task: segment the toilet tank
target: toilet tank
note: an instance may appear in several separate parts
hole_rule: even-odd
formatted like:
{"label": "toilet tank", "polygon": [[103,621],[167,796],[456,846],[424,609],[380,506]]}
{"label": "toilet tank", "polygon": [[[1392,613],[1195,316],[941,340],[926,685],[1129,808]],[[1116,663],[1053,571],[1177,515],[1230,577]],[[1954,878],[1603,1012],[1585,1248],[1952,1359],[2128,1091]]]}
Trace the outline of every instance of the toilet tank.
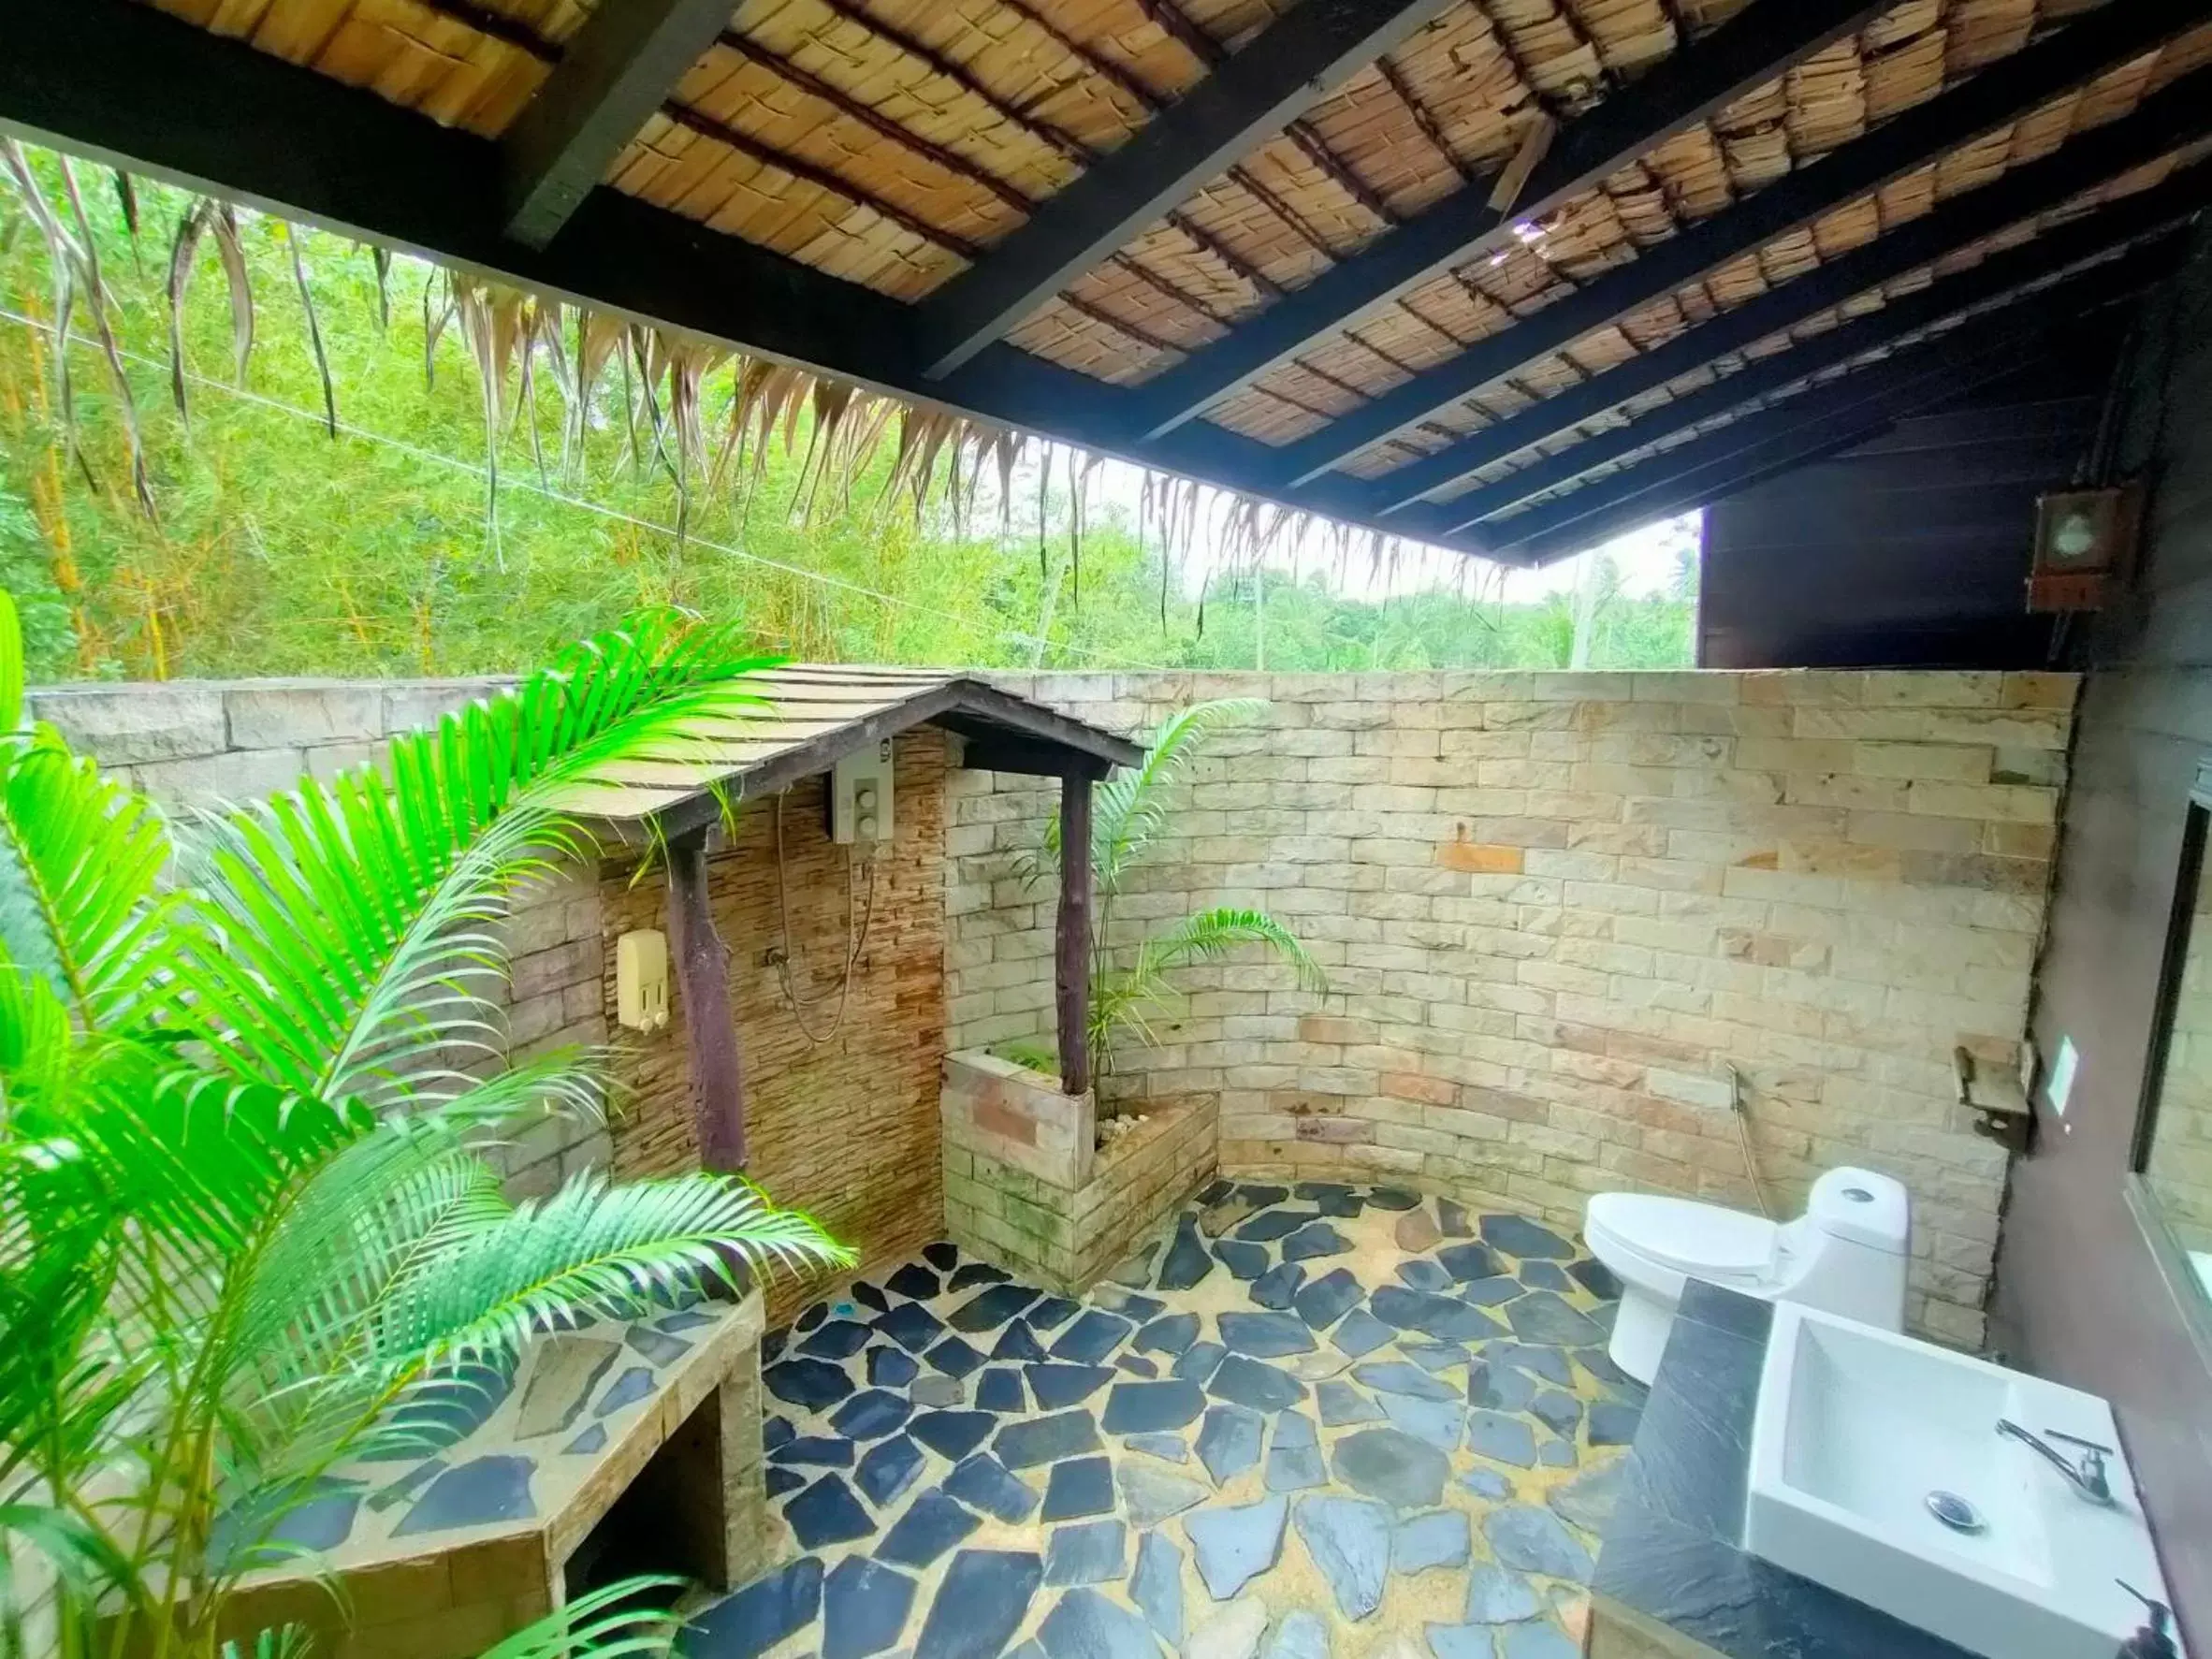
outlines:
{"label": "toilet tank", "polygon": [[1848,1167],[1828,1171],[1818,1178],[1811,1189],[1804,1223],[1812,1230],[1887,1253],[1902,1255],[1910,1251],[1910,1199],[1904,1186],[1893,1178],[1870,1171]]}

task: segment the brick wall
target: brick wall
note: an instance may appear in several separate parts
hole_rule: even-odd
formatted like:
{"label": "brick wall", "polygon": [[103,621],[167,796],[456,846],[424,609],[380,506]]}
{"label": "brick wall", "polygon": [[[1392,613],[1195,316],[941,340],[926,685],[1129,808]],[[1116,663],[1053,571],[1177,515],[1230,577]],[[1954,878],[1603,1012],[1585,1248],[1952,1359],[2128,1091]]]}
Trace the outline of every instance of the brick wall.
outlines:
{"label": "brick wall", "polygon": [[[1107,1096],[1212,1094],[1220,1101],[1222,1164],[1232,1171],[1416,1177],[1470,1199],[1572,1223],[1590,1192],[1625,1186],[1748,1204],[1726,1070],[1742,1072],[1759,1156],[1779,1204],[1795,1205],[1822,1167],[1860,1162],[1905,1179],[1917,1202],[1912,1323],[1940,1339],[1977,1342],[2005,1176],[2004,1154],[1972,1133],[1954,1097],[1953,1047],[2009,1065],[2023,1028],[2074,689],[2071,676],[1975,674],[1458,674],[1384,676],[1013,676],[1000,682],[1101,723],[1133,729],[1201,696],[1266,695],[1273,706],[1259,726],[1218,735],[1183,790],[1178,812],[1114,910],[1116,936],[1211,903],[1261,904],[1298,930],[1333,979],[1325,1000],[1298,992],[1288,971],[1254,955],[1186,973],[1189,1006],[1160,1025],[1160,1048],[1118,1055]],[[1041,834],[1050,796],[1035,780],[953,772],[949,788],[948,1002],[955,1048],[1049,1031],[1051,895],[1011,880],[1011,855]]]}
{"label": "brick wall", "polygon": [[[385,737],[423,725],[506,682],[459,680],[377,682],[293,680],[76,686],[36,691],[29,699],[33,718],[51,722],[76,749],[167,806],[183,808],[252,800],[295,786],[307,777],[326,778],[377,758]],[[493,997],[506,1010],[511,1054],[520,1060],[561,1045],[603,1043],[607,1028],[601,1011],[598,890],[595,877],[565,872],[523,890],[506,924],[512,977]],[[517,1197],[547,1192],[565,1175],[606,1160],[606,1131],[598,1126],[563,1119],[540,1122],[492,1150]]]}
{"label": "brick wall", "polygon": [[[943,997],[945,735],[925,726],[895,740],[895,841],[877,857],[875,896],[841,1027],[823,1043],[811,1043],[786,998],[773,955],[785,944],[778,905],[774,804],[764,799],[742,808],[735,842],[709,857],[710,895],[718,930],[730,952],[730,985],[747,1080],[746,1113],[751,1172],[779,1202],[807,1210],[871,1264],[895,1259],[940,1236],[944,1212],[937,1115],[946,1023]],[[783,804],[783,837],[792,934],[800,960],[793,973],[803,994],[822,998],[807,1018],[817,1034],[830,1026],[848,934],[848,850],[827,840],[820,777],[795,785]],[[697,1167],[679,987],[673,984],[670,1026],[650,1036],[619,1030],[616,1070],[627,1098],[614,1132],[615,1170],[627,1176]],[[665,880],[658,875],[633,883],[629,870],[610,868],[603,885],[606,1013],[613,1015],[613,941],[623,930],[667,927]],[[772,1299],[771,1322],[791,1309]]]}

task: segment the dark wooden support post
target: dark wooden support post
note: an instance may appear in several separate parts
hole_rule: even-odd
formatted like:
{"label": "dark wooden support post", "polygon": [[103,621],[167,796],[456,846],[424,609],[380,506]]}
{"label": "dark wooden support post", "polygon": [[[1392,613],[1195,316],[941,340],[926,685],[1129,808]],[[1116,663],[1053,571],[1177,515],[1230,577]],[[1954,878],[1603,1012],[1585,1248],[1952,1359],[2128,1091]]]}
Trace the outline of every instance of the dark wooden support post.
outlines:
{"label": "dark wooden support post", "polygon": [[1062,777],[1060,800],[1061,880],[1055,936],[1056,1011],[1062,1090],[1079,1096],[1090,1087],[1088,1043],[1090,930],[1092,910],[1092,778],[1071,772]]}
{"label": "dark wooden support post", "polygon": [[741,1055],[729,996],[727,953],[714,926],[709,901],[705,827],[668,842],[669,918],[689,1052],[694,1122],[703,1168],[712,1171],[738,1171],[745,1166],[744,1086]]}

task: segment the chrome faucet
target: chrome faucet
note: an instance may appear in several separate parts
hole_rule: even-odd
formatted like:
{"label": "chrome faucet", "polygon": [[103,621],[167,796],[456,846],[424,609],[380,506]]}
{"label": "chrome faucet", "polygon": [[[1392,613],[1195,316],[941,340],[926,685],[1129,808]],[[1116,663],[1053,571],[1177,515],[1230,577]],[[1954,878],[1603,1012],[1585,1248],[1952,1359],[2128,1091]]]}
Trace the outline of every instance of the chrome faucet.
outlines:
{"label": "chrome faucet", "polygon": [[[2106,1506],[2115,1503],[2104,1462],[2113,1448],[2058,1431],[2047,1431],[2048,1440],[2008,1419],[2000,1418],[1996,1425],[1998,1433],[2018,1439],[2052,1464],[2086,1501]],[[2080,1449],[2078,1461],[2050,1444],[2055,1439]]]}

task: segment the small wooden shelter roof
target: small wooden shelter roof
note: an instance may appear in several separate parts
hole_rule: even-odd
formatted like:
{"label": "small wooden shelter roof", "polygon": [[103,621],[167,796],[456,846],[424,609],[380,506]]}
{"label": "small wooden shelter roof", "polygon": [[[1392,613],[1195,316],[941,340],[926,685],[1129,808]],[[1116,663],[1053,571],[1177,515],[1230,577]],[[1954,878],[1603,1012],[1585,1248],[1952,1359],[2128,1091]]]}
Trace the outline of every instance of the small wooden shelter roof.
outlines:
{"label": "small wooden shelter roof", "polygon": [[2082,313],[2138,292],[2212,180],[2212,0],[12,0],[0,22],[0,124],[546,293],[1356,526],[1525,563],[1570,551],[1623,518],[1713,498],[1974,386]]}
{"label": "small wooden shelter roof", "polygon": [[832,767],[842,758],[922,723],[939,724],[969,739],[979,760],[996,758],[1023,770],[1065,772],[1092,777],[1143,761],[1142,746],[962,673],[895,667],[788,664],[748,677],[765,701],[741,716],[697,723],[674,744],[615,767],[607,782],[577,788],[558,804],[566,811],[616,826],[653,821],[669,835],[711,821],[723,802],[765,796]]}

